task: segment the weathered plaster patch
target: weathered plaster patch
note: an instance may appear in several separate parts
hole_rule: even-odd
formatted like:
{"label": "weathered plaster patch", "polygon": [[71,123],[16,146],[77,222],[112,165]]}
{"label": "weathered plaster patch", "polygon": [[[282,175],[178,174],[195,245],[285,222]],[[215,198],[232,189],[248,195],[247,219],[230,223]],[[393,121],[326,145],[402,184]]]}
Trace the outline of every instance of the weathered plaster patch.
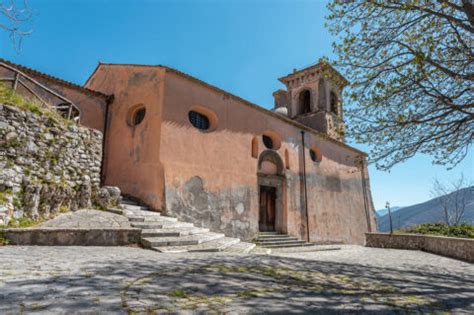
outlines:
{"label": "weathered plaster patch", "polygon": [[244,211],[245,210],[244,207],[243,203],[238,203],[236,207],[235,208],[235,209],[240,216]]}
{"label": "weathered plaster patch", "polygon": [[142,71],[144,72],[134,73],[128,80],[128,85],[134,86],[138,86],[143,84],[147,82],[148,81],[152,81],[156,76],[156,72],[154,71]]}
{"label": "weathered plaster patch", "polygon": [[192,222],[198,226],[206,227],[214,231],[222,232],[227,236],[236,237],[246,240],[253,238],[258,231],[258,224],[250,212],[251,192],[250,187],[243,187],[213,191],[207,190],[203,181],[200,177],[194,176],[187,181],[184,185],[166,185],[166,212],[184,221]]}

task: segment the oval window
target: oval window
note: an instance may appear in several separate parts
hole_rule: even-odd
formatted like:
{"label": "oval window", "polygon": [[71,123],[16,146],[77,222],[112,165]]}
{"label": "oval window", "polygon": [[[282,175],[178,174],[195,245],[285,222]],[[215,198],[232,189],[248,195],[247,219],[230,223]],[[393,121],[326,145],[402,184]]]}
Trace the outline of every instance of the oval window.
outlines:
{"label": "oval window", "polygon": [[322,158],[322,155],[319,149],[310,149],[309,153],[310,153],[311,160],[318,163],[321,162]]}
{"label": "oval window", "polygon": [[272,138],[266,135],[263,135],[262,138],[264,145],[269,149],[273,149],[274,146]]}
{"label": "oval window", "polygon": [[207,116],[195,111],[190,111],[188,115],[189,119],[189,120],[194,127],[201,130],[208,130],[210,126],[210,122]]}
{"label": "oval window", "polygon": [[135,126],[139,124],[144,120],[146,112],[146,110],[143,106],[142,108],[140,108],[135,111],[134,110],[133,116],[131,122],[132,122],[132,126]]}

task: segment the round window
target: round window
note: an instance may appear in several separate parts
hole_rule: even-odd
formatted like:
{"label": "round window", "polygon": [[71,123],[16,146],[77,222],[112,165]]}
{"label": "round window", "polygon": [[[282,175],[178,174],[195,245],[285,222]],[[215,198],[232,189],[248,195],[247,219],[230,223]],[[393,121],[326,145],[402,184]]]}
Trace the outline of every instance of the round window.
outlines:
{"label": "round window", "polygon": [[201,130],[208,130],[210,127],[210,122],[207,116],[195,111],[189,111],[188,116],[189,120],[194,127]]}
{"label": "round window", "polygon": [[274,146],[272,138],[266,135],[263,135],[262,138],[264,145],[269,149],[273,149]]}
{"label": "round window", "polygon": [[133,116],[131,122],[132,122],[132,126],[135,126],[139,124],[144,120],[146,112],[146,110],[143,106],[142,108],[140,108],[135,111],[134,110]]}
{"label": "round window", "polygon": [[319,149],[310,149],[309,153],[310,153],[311,160],[315,162],[321,162],[322,158],[322,155]]}

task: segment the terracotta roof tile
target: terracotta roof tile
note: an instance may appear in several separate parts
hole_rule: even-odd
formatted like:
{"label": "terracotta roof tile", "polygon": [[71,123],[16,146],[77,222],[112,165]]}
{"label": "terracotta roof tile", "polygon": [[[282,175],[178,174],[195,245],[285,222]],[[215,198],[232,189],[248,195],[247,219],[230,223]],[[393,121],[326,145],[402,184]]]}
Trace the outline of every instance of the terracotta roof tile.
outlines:
{"label": "terracotta roof tile", "polygon": [[25,73],[33,75],[49,80],[56,82],[59,84],[81,91],[85,93],[106,99],[109,99],[111,96],[102,93],[91,89],[86,88],[80,85],[58,78],[44,73],[22,65],[16,64],[10,61],[0,58],[0,61]]}

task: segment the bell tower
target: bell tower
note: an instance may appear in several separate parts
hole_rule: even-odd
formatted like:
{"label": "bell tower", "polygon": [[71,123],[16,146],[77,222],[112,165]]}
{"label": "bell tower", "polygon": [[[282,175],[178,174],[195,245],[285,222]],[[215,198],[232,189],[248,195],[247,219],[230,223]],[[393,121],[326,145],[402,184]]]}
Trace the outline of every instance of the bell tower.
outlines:
{"label": "bell tower", "polygon": [[280,112],[285,108],[288,117],[318,131],[328,135],[330,137],[339,141],[344,141],[344,127],[342,107],[342,90],[348,83],[346,79],[330,65],[324,60],[320,60],[319,62],[300,70],[295,70],[290,74],[278,79],[286,86],[286,90],[281,89],[273,93],[275,101],[275,111]]}

